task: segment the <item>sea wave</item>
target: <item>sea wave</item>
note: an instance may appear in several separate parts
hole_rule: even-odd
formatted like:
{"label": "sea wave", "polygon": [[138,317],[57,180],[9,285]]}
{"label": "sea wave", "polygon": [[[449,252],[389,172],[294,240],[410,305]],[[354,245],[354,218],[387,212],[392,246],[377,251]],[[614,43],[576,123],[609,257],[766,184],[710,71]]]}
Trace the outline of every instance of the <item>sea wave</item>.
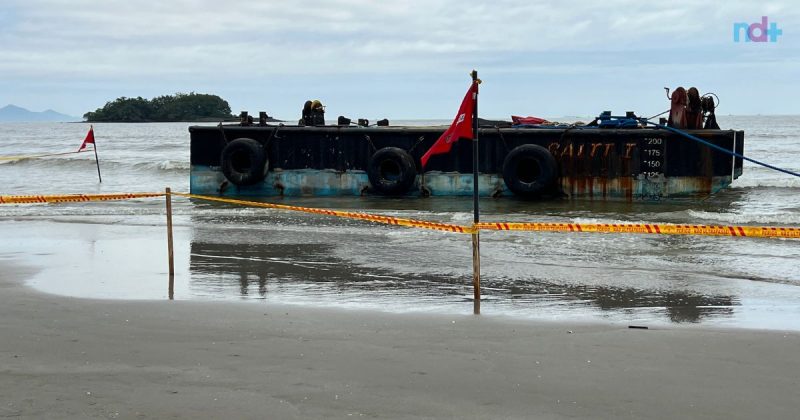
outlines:
{"label": "sea wave", "polygon": [[[141,162],[131,162],[127,160],[122,160],[106,158],[101,158],[100,163],[102,167],[123,170],[131,170],[134,172],[153,172],[157,171],[172,172],[187,172],[190,168],[190,164],[188,160],[165,160]],[[94,156],[90,157],[48,158],[25,158],[0,160],[0,164],[6,165],[35,168],[48,168],[49,171],[56,171],[60,169],[78,169],[95,165]]]}
{"label": "sea wave", "polygon": [[746,138],[753,139],[757,139],[783,140],[785,139],[790,140],[794,140],[798,139],[798,134],[795,132],[782,133],[766,132],[756,132],[752,133],[747,133]]}
{"label": "sea wave", "polygon": [[769,188],[800,188],[800,178],[796,177],[792,177],[788,176],[781,178],[740,178],[736,180],[731,184],[730,188],[737,189]]}
{"label": "sea wave", "polygon": [[22,159],[8,158],[2,158],[4,159],[0,159],[0,165],[10,165],[20,161],[20,160],[24,160],[21,158]]}
{"label": "sea wave", "polygon": [[800,214],[796,212],[785,211],[783,212],[775,212],[767,214],[750,214],[700,211],[696,210],[688,210],[687,213],[691,218],[710,221],[712,222],[737,225],[744,224],[758,224],[781,225],[800,225]]}
{"label": "sea wave", "polygon": [[152,162],[147,162],[137,163],[132,165],[135,169],[140,170],[154,170],[152,169],[163,171],[188,171],[190,168],[190,162],[186,161],[168,160],[162,160],[164,161]]}
{"label": "sea wave", "polygon": [[[94,158],[62,158],[34,158],[36,157],[28,158],[24,157],[19,159],[13,159],[2,161],[0,163],[5,163],[5,167],[14,166],[18,166],[21,168],[46,168],[50,171],[61,169],[68,169],[81,168],[85,166],[94,166],[95,164]],[[114,165],[115,163],[111,161],[103,162],[104,165]]]}

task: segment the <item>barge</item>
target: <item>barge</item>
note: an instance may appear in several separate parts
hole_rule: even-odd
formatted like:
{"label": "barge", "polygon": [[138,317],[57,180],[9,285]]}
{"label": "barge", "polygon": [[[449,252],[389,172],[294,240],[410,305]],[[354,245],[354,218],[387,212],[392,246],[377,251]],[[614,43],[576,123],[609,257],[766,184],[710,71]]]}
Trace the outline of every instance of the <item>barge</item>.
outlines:
{"label": "barge", "polygon": [[[324,125],[324,120],[301,122],[297,125],[269,124],[263,119],[254,123],[245,116],[239,124],[190,127],[191,149],[190,191],[195,194],[233,196],[302,196],[371,195],[408,197],[421,196],[469,196],[473,194],[472,141],[455,142],[449,153],[432,156],[423,169],[420,159],[448,127],[444,126],[388,126],[384,120],[380,125],[353,125],[341,117],[336,125]],[[742,174],[742,159],[713,150],[706,145],[689,140],[675,132],[637,123],[640,119],[629,113],[624,117],[613,117],[604,112],[593,125],[579,126],[575,125],[519,124],[479,120],[479,195],[486,197],[516,197],[533,200],[560,197],[595,200],[654,201],[677,197],[703,196],[723,190]],[[684,131],[718,147],[742,155],[744,147],[743,131],[700,128]]]}

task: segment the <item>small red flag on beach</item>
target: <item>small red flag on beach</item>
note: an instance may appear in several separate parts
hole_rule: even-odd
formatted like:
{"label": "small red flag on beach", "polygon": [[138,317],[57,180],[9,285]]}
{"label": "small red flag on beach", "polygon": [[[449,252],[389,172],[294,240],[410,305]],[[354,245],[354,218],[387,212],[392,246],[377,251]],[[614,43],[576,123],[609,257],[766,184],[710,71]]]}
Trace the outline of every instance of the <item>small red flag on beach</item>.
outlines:
{"label": "small red flag on beach", "polygon": [[93,126],[90,126],[90,128],[82,144],[79,149],[79,151],[81,151],[85,149],[88,143],[89,144],[95,145],[95,140],[93,130]]}
{"label": "small red flag on beach", "polygon": [[452,124],[437,140],[433,145],[421,158],[422,169],[425,167],[429,158],[434,155],[447,153],[452,149],[452,144],[462,138],[469,139],[473,139],[473,115],[476,99],[477,83],[473,82],[471,85],[464,98],[457,114]]}

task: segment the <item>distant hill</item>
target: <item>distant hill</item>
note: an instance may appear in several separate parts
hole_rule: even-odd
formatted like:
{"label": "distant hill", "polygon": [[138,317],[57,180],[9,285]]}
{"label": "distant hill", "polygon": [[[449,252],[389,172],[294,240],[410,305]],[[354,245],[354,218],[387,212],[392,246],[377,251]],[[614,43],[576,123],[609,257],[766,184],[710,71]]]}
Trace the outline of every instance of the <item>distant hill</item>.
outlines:
{"label": "distant hill", "polygon": [[59,113],[49,109],[42,112],[35,112],[10,104],[0,109],[0,122],[62,122],[81,121],[80,118]]}

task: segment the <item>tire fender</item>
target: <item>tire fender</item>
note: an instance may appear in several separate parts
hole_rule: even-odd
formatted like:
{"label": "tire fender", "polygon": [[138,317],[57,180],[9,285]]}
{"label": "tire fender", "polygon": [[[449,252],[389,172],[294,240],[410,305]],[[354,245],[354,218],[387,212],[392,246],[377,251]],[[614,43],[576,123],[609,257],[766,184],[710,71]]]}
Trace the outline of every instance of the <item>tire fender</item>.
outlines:
{"label": "tire fender", "polygon": [[268,169],[268,162],[266,152],[263,147],[258,141],[248,138],[237,138],[226,145],[223,149],[221,155],[221,165],[222,171],[226,178],[232,183],[239,186],[253,185],[263,180]]}
{"label": "tire fender", "polygon": [[527,198],[536,198],[549,191],[554,186],[558,176],[558,169],[556,159],[548,150],[541,146],[532,144],[526,144],[514,148],[506,157],[503,164],[503,178],[506,185],[514,194]]}
{"label": "tire fender", "polygon": [[408,192],[414,184],[417,174],[417,170],[413,159],[409,153],[402,149],[394,147],[385,147],[375,152],[370,158],[367,167],[367,172],[372,189],[376,192],[383,195],[402,195]]}

